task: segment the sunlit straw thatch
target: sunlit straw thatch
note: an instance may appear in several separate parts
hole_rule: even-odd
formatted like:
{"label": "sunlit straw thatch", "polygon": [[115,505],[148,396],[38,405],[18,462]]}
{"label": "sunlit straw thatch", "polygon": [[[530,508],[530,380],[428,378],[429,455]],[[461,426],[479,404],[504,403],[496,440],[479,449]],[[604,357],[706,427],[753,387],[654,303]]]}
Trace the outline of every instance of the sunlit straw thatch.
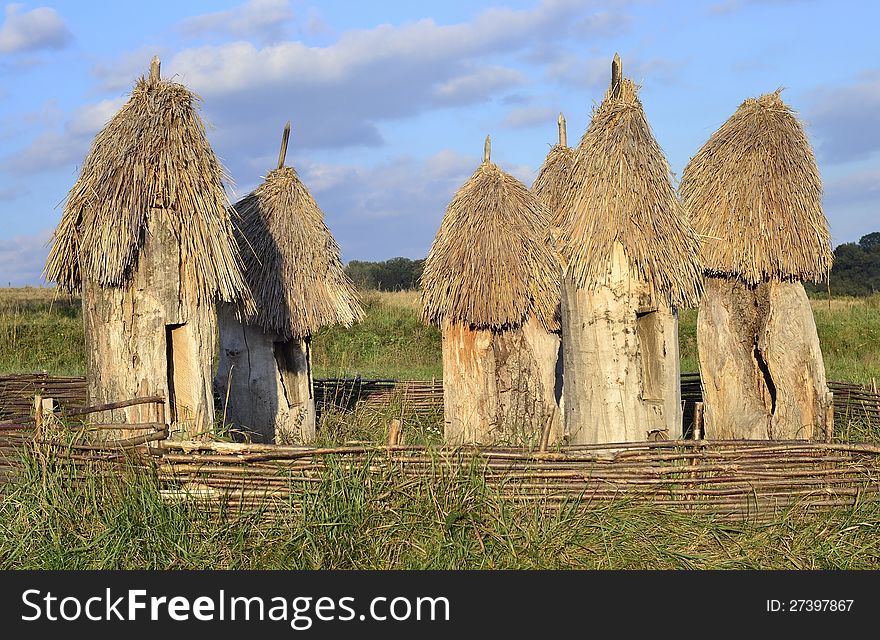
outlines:
{"label": "sunlit straw thatch", "polygon": [[326,225],[321,210],[292,167],[281,167],[270,172],[261,186],[234,205],[241,218],[235,231],[244,261],[246,278],[257,304],[257,312],[248,320],[287,339],[308,337],[323,325],[339,323],[348,326],[364,316],[353,285],[345,273],[340,258],[340,249]]}
{"label": "sunlit straw thatch", "polygon": [[770,279],[819,281],[827,275],[833,259],[828,225],[821,206],[821,181],[812,149],[798,120],[776,92],[753,99],[748,99],[713,135],[688,164],[681,182],[681,193],[695,229],[702,237],[702,260],[709,275],[734,276],[752,284]]}
{"label": "sunlit straw thatch", "polygon": [[559,296],[558,267],[549,244],[549,211],[523,184],[490,161],[487,154],[485,161],[455,195],[448,207],[425,264],[422,282],[423,318],[428,322],[441,323],[444,319],[484,329],[502,329],[518,326],[533,316],[550,330],[557,326],[554,316]]}
{"label": "sunlit straw thatch", "polygon": [[602,285],[611,263],[615,243],[620,242],[628,259],[631,271],[648,285],[654,297],[674,305],[697,304],[701,290],[701,271],[698,259],[699,243],[673,190],[669,165],[652,134],[634,83],[626,78],[607,93],[603,102],[594,110],[591,123],[575,152],[569,188],[564,197],[559,225],[560,253],[578,288],[593,289]]}
{"label": "sunlit straw thatch", "polygon": [[185,295],[193,295],[202,300],[248,300],[249,296],[241,270],[241,263],[233,236],[223,183],[227,176],[209,144],[196,107],[197,97],[182,85],[158,78],[158,60],[155,74],[138,80],[128,101],[95,138],[77,180],[69,194],[46,266],[46,277],[68,290],[78,290],[83,277],[103,287],[122,287],[129,281],[145,238],[148,216],[161,216],[179,239],[181,278]]}
{"label": "sunlit straw thatch", "polygon": [[561,203],[568,185],[571,168],[574,157],[574,152],[566,143],[565,120],[562,113],[559,113],[559,130],[560,138],[559,143],[553,146],[547,156],[532,186],[532,191],[548,208],[551,214],[551,226],[558,226],[561,219]]}

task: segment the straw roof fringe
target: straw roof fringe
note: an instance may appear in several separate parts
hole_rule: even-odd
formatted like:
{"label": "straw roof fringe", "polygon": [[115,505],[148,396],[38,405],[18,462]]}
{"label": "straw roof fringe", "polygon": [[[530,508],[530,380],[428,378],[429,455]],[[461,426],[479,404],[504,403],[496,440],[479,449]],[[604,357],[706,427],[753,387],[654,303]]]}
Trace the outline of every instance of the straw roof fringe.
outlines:
{"label": "straw roof fringe", "polygon": [[654,298],[676,306],[696,305],[702,293],[702,274],[698,258],[699,242],[672,187],[670,167],[652,133],[637,95],[637,87],[630,79],[622,79],[616,92],[608,91],[602,103],[593,111],[591,123],[576,149],[571,171],[569,188],[564,195],[559,220],[560,251],[567,270],[579,288],[594,290],[603,285],[611,263],[615,243],[620,242],[627,256],[632,274],[645,282]]}
{"label": "straw roof fringe", "polygon": [[128,101],[94,139],[78,179],[70,192],[48,258],[45,275],[64,289],[76,291],[85,277],[103,287],[123,287],[129,281],[144,242],[148,212],[162,216],[179,239],[184,295],[198,300],[249,301],[249,297],[227,209],[228,203],[223,184],[228,177],[210,146],[196,108],[197,97],[181,84],[159,79],[139,78]]}
{"label": "straw roof fringe", "polygon": [[559,328],[555,314],[559,296],[559,279],[558,264],[552,252],[549,234],[549,211],[522,183],[487,159],[460,189],[449,204],[426,261],[422,278],[422,317],[426,322],[440,324],[445,320],[467,324],[482,329],[501,330],[518,327],[533,316],[549,331]]}
{"label": "straw roof fringe", "polygon": [[558,117],[559,135],[559,142],[552,147],[539,172],[532,186],[532,191],[548,208],[551,214],[551,227],[557,227],[561,218],[561,203],[568,185],[574,154],[573,150],[567,146],[566,120],[561,112]]}
{"label": "straw roof fringe", "polygon": [[695,229],[702,237],[702,260],[707,274],[737,277],[752,285],[770,279],[820,281],[827,277],[833,258],[829,229],[821,204],[822,185],[812,148],[795,114],[780,98],[777,92],[744,101],[733,115],[716,131],[689,163],[683,174],[680,190]]}
{"label": "straw roof fringe", "polygon": [[568,184],[575,153],[571,148],[557,144],[552,147],[545,160],[532,186],[532,191],[538,199],[546,205],[551,215],[551,223],[554,227],[558,226],[561,220],[561,206]]}
{"label": "straw roof fringe", "polygon": [[236,223],[235,233],[245,265],[245,277],[257,304],[256,314],[241,313],[246,321],[278,334],[286,339],[308,337],[322,326],[336,323],[348,326],[363,318],[364,314],[353,284],[344,272],[339,247],[325,223],[321,210],[292,167],[283,167],[271,171],[260,186],[235,205],[241,221]]}

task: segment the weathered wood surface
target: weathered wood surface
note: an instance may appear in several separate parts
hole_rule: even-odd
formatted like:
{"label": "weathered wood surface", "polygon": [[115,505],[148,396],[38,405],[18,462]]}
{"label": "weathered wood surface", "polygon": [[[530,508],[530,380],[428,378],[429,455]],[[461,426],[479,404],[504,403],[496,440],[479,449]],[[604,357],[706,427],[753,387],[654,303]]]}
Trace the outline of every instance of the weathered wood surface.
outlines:
{"label": "weathered wood surface", "polygon": [[577,444],[641,441],[652,439],[680,438],[682,434],[682,416],[679,380],[680,374],[677,315],[675,311],[651,300],[644,285],[631,274],[622,246],[618,242],[605,282],[594,291],[579,289],[568,274],[563,274],[561,311],[563,332],[565,431],[570,443]]}
{"label": "weathered wood surface", "polygon": [[315,440],[315,413],[314,392],[311,377],[308,341],[283,341],[278,335],[256,326],[241,324],[232,305],[220,305],[218,312],[220,328],[220,358],[215,383],[224,411],[226,423],[249,433],[255,441],[269,443],[306,443]]}
{"label": "weathered wood surface", "polygon": [[737,280],[711,277],[706,279],[705,291],[698,314],[697,337],[705,407],[705,433],[708,438],[731,439],[822,439],[829,400],[823,361],[811,307],[801,283],[768,282],[752,287]]}
{"label": "weathered wood surface", "polygon": [[[100,287],[84,279],[82,297],[87,367],[88,403],[94,405],[114,402],[138,396],[159,395],[166,398],[166,414],[176,436],[191,437],[213,429],[214,407],[211,383],[216,321],[212,301],[198,301],[194,294],[190,295],[180,277],[180,250],[178,241],[161,209],[152,209],[148,215],[144,241],[129,283],[125,288]],[[158,421],[159,416],[155,406],[143,405],[106,412],[94,418],[103,423],[142,423]]]}
{"label": "weathered wood surface", "polygon": [[479,330],[460,323],[445,323],[443,327],[443,346],[445,441],[451,444],[487,444],[501,442],[516,444],[538,443],[546,423],[551,422],[550,442],[559,440],[561,428],[555,394],[556,363],[558,352],[558,338],[530,320],[525,327],[503,331]]}

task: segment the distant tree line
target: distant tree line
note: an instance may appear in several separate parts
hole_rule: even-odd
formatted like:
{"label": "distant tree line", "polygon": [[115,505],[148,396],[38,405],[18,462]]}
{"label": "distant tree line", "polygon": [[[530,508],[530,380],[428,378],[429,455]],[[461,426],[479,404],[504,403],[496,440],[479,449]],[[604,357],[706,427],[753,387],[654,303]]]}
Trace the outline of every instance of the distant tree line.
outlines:
{"label": "distant tree line", "polygon": [[[834,250],[834,262],[830,276],[830,288],[832,295],[867,296],[880,291],[880,232],[873,232],[862,237],[858,243],[846,243],[838,245]],[[393,291],[418,289],[424,265],[425,259],[414,260],[402,257],[396,257],[385,261],[377,262],[352,260],[346,267],[346,273],[359,288]],[[805,283],[808,292],[812,294],[822,294],[827,292],[827,287],[824,283],[820,284]]]}
{"label": "distant tree line", "polygon": [[[880,232],[873,232],[862,237],[858,243],[846,243],[838,245],[834,250],[834,262],[830,275],[830,290],[832,296],[844,295],[855,296],[865,296],[880,292]],[[807,287],[809,293],[826,293],[829,287],[824,283],[816,285],[811,283]]]}
{"label": "distant tree line", "polygon": [[373,289],[389,291],[409,290],[419,288],[425,259],[413,260],[402,257],[396,257],[388,260],[379,262],[361,261],[354,260],[349,262],[345,268],[347,274],[358,288],[365,289]]}

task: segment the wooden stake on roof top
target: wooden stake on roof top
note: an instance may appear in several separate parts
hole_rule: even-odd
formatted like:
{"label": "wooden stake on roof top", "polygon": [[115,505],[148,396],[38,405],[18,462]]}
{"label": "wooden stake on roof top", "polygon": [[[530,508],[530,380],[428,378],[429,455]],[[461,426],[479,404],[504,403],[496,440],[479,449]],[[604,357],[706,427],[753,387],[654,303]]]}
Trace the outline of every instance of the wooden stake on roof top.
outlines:
{"label": "wooden stake on roof top", "polygon": [[289,137],[291,125],[289,120],[285,126],[282,137],[282,141],[279,155],[278,164],[278,169],[283,168],[285,161]]}
{"label": "wooden stake on roof top", "polygon": [[613,97],[617,98],[619,96],[622,79],[622,64],[621,59],[618,53],[615,53],[612,63],[611,92]]}
{"label": "wooden stake on roof top", "polygon": [[485,140],[484,149],[484,162],[490,162],[491,148],[491,142],[490,137],[491,136],[487,135]]}
{"label": "wooden stake on roof top", "polygon": [[156,55],[151,60],[149,76],[151,81],[158,81],[160,78],[160,58]]}
{"label": "wooden stake on roof top", "polygon": [[561,111],[558,118],[559,136],[559,145],[563,147],[567,146],[566,121],[562,112]]}

